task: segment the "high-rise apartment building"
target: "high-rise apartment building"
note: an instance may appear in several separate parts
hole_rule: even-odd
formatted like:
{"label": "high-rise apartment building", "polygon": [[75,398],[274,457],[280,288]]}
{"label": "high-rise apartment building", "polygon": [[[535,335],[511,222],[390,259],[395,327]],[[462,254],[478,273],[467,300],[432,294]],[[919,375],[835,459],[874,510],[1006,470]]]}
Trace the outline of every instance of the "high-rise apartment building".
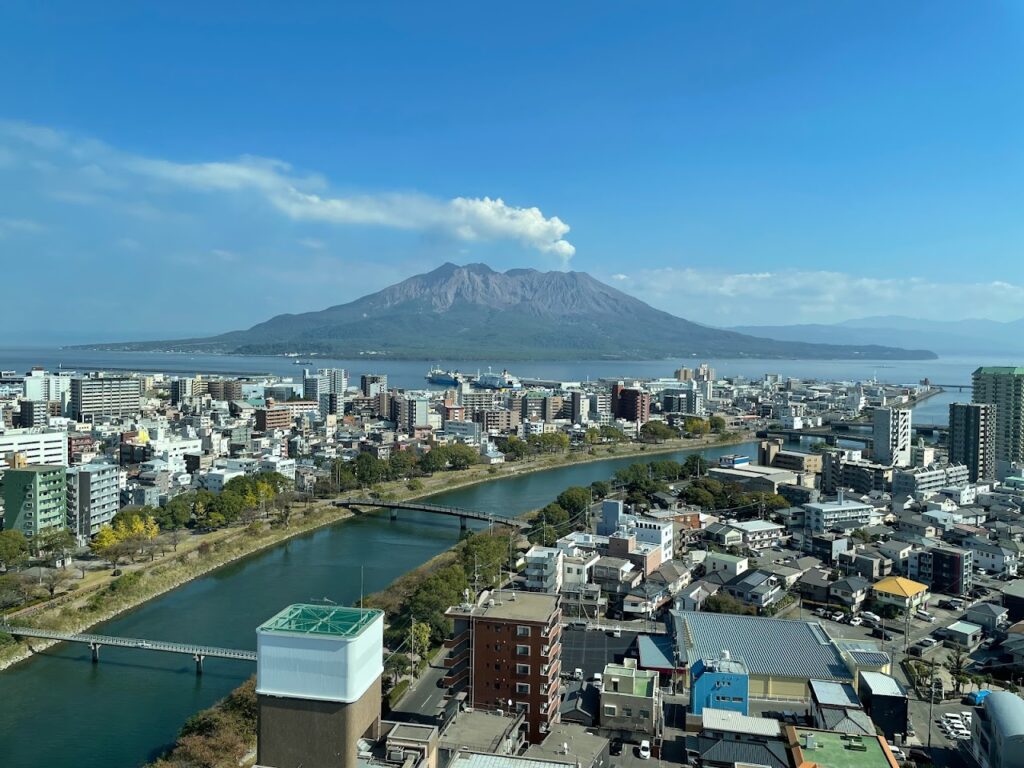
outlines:
{"label": "high-rise apartment building", "polygon": [[92,421],[98,417],[129,417],[139,414],[141,407],[141,383],[139,379],[123,376],[91,376],[71,378],[70,416],[77,421]]}
{"label": "high-rise apartment building", "polygon": [[417,427],[425,427],[429,426],[430,401],[428,397],[403,394],[391,399],[391,419],[395,422],[398,429],[410,433],[414,432]]}
{"label": "high-rise apartment building", "polygon": [[873,411],[873,426],[874,458],[877,463],[896,466],[908,466],[911,462],[911,411],[903,408],[879,407]]}
{"label": "high-rise apartment building", "polygon": [[328,393],[343,395],[347,390],[349,383],[348,373],[345,369],[335,368],[323,368],[318,370],[318,375],[326,377],[328,386]]}
{"label": "high-rise apartment building", "polygon": [[66,493],[67,527],[83,541],[97,533],[102,525],[110,523],[120,506],[120,495],[118,475],[118,467],[112,464],[98,462],[68,468],[66,475]]}
{"label": "high-rise apartment building", "polygon": [[611,397],[611,408],[615,417],[642,424],[647,422],[650,418],[651,402],[651,397],[650,393],[634,388],[624,387],[621,383],[612,386]]}
{"label": "high-rise apartment building", "polygon": [[311,374],[307,371],[304,375],[303,380],[303,399],[313,401],[319,402],[320,394],[329,394],[329,383],[327,377],[319,374]]}
{"label": "high-rise apartment building", "polygon": [[360,388],[364,397],[377,397],[382,394],[387,392],[388,384],[388,379],[386,374],[362,374],[360,380]]}
{"label": "high-rise apartment building", "polygon": [[234,401],[242,399],[242,383],[236,379],[211,379],[206,382],[208,392],[213,400],[222,401]]}
{"label": "high-rise apartment building", "polygon": [[1024,367],[981,367],[973,372],[973,402],[977,404],[990,404],[995,406],[994,421],[994,457],[996,462],[1024,462]]}
{"label": "high-rise apartment building", "polygon": [[949,407],[949,462],[965,465],[968,469],[970,482],[975,482],[979,480],[994,480],[996,476],[995,465],[996,406],[988,403],[952,403]]}
{"label": "high-rise apartment building", "polygon": [[561,611],[559,595],[527,592],[484,591],[475,603],[466,603],[450,608],[445,614],[453,620],[453,632],[446,645],[450,650],[445,662],[447,669],[445,681],[448,686],[467,693],[466,705],[475,709],[523,712],[529,727],[529,739],[533,744],[541,742],[552,725],[560,721]]}
{"label": "high-rise apartment building", "polygon": [[24,377],[23,390],[25,399],[33,401],[62,401],[67,397],[70,390],[71,377],[66,374],[51,374],[40,368],[34,368]]}
{"label": "high-rise apartment building", "polygon": [[48,529],[65,527],[66,513],[65,486],[65,468],[56,466],[30,465],[7,469],[0,479],[0,496],[3,500],[4,513],[3,520],[3,530],[20,530],[26,537],[31,538]]}

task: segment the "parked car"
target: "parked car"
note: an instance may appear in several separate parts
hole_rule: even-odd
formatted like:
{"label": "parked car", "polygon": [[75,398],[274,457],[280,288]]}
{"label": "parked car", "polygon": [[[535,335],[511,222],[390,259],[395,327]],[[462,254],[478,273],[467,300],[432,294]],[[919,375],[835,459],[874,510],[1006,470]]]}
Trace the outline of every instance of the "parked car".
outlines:
{"label": "parked car", "polygon": [[880,628],[876,628],[871,632],[871,636],[877,638],[887,641],[892,641],[894,638],[893,634]]}
{"label": "parked car", "polygon": [[835,612],[830,617],[833,621],[837,622],[841,622],[845,615],[841,612]]}
{"label": "parked car", "polygon": [[611,756],[620,756],[622,753],[623,745],[623,741],[619,738],[615,738],[610,743],[609,752]]}
{"label": "parked car", "polygon": [[870,611],[864,611],[860,614],[862,619],[871,621],[876,622],[880,622],[882,617]]}
{"label": "parked car", "polygon": [[853,616],[849,621],[850,626],[859,626],[863,623],[863,619],[858,616]]}
{"label": "parked car", "polygon": [[814,613],[818,616],[821,617],[825,617],[829,614],[825,608],[817,608]]}
{"label": "parked car", "polygon": [[638,751],[638,755],[640,759],[649,759],[651,756],[651,748],[650,741],[645,739],[641,741]]}

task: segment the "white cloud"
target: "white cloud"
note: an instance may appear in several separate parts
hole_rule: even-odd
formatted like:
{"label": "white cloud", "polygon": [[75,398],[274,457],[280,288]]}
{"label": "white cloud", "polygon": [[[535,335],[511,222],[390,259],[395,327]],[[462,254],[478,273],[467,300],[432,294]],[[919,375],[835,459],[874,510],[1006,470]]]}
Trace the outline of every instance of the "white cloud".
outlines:
{"label": "white cloud", "polygon": [[41,232],[45,229],[40,223],[29,219],[9,218],[0,217],[0,237],[17,234],[36,234]]}
{"label": "white cloud", "polygon": [[822,270],[735,273],[689,268],[663,268],[638,271],[630,276],[610,275],[627,289],[655,306],[696,321],[718,326],[827,323],[876,315],[899,315],[938,320],[977,317],[1006,321],[1024,317],[1024,286],[1003,281],[979,282],[946,282],[919,277],[903,276],[876,278]]}
{"label": "white cloud", "polygon": [[168,189],[227,195],[254,194],[272,209],[295,222],[317,222],[342,226],[355,225],[440,233],[457,240],[477,242],[509,241],[558,258],[564,266],[575,253],[575,247],[564,238],[571,228],[556,216],[546,217],[537,207],[516,207],[497,197],[470,198],[461,196],[445,200],[424,195],[404,193],[361,195],[333,195],[329,183],[320,176],[297,174],[289,164],[279,160],[248,156],[231,161],[184,163],[123,153],[100,142],[25,123],[0,121],[0,134],[13,146],[30,150],[37,168],[64,169],[67,183],[52,194],[64,201],[85,204],[104,204],[111,193],[133,191],[140,196]]}

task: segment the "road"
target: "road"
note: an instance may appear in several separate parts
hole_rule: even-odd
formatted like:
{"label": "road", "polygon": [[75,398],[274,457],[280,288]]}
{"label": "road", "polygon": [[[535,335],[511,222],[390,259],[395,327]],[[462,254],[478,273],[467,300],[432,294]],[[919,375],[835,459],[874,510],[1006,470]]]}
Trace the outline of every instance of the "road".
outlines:
{"label": "road", "polygon": [[396,707],[392,710],[389,719],[405,722],[436,724],[435,716],[445,703],[444,695],[447,689],[439,685],[445,673],[443,662],[446,651],[443,647],[431,661],[428,669],[412,684]]}

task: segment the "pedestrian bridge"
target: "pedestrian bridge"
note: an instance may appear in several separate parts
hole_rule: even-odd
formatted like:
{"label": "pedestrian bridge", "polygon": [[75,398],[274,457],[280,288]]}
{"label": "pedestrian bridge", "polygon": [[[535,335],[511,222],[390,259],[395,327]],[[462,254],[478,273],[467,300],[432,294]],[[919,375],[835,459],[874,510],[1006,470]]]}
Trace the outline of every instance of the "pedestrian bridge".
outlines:
{"label": "pedestrian bridge", "polygon": [[413,501],[385,501],[377,499],[345,499],[332,502],[335,506],[344,507],[372,507],[388,509],[391,513],[391,519],[397,519],[398,510],[408,510],[457,517],[460,521],[460,527],[465,530],[470,519],[490,524],[504,525],[522,530],[529,528],[531,524],[519,518],[497,516],[477,511]]}
{"label": "pedestrian bridge", "polygon": [[196,664],[196,673],[201,675],[204,658],[220,658],[256,662],[257,652],[193,644],[89,634],[82,634],[0,624],[0,630],[17,637],[42,639],[85,644],[90,646],[93,663],[99,662],[99,650],[102,646],[121,647],[180,654],[192,656]]}

